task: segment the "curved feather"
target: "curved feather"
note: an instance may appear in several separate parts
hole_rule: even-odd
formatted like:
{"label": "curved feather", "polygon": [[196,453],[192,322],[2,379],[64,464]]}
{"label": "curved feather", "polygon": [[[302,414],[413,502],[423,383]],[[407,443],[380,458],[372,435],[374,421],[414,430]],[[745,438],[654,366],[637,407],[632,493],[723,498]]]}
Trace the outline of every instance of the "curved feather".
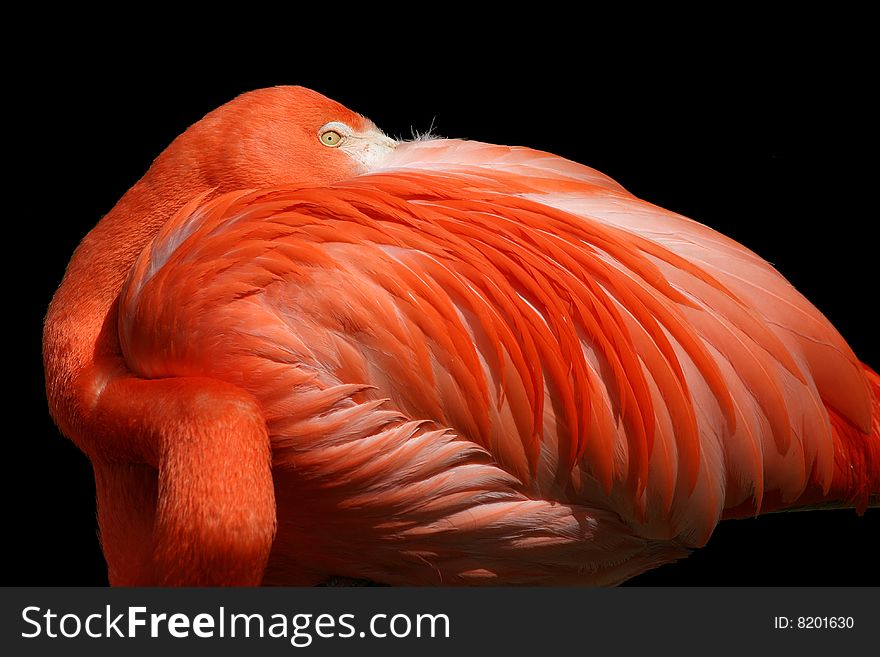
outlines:
{"label": "curved feather", "polygon": [[[573,517],[599,517],[627,547],[634,568],[678,554],[678,546],[703,544],[726,509],[757,513],[769,498],[793,502],[814,486],[827,494],[836,480],[839,425],[871,441],[872,396],[861,364],[828,321],[762,258],[705,226],[643,202],[597,171],[542,152],[470,142],[435,140],[402,145],[383,168],[331,186],[235,192],[208,202],[197,198],[168,222],[135,264],[120,300],[119,331],[126,362],[141,377],[210,375],[242,386],[260,400],[269,425],[280,494],[309,500],[315,514],[360,512],[377,544],[431,563],[442,578],[525,577],[499,555],[522,548],[549,573],[569,572],[585,559],[584,532],[572,531]],[[475,544],[484,545],[489,571],[471,572],[467,556]],[[369,578],[384,558],[374,553],[358,573]],[[847,485],[867,500],[869,473]],[[318,522],[291,510],[304,527]]]}

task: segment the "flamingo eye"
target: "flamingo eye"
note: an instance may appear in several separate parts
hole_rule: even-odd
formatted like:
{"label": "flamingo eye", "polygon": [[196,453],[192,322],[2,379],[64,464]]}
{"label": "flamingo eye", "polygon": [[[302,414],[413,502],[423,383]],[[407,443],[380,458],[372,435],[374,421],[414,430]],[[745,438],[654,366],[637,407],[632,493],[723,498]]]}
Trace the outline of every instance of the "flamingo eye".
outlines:
{"label": "flamingo eye", "polygon": [[336,147],[341,143],[343,138],[341,134],[334,130],[328,130],[321,133],[319,138],[322,144],[329,147]]}

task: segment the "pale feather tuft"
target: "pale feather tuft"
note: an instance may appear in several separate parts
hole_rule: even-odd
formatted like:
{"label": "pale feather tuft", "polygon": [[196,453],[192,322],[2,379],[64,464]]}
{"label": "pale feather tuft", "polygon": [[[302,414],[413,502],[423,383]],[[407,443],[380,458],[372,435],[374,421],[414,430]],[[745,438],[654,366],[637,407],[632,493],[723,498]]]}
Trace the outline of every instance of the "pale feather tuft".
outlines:
{"label": "pale feather tuft", "polygon": [[[444,138],[440,134],[436,132],[435,122],[437,116],[433,117],[429,126],[426,131],[418,131],[415,127],[411,127],[411,139],[406,141],[419,142],[436,140]],[[405,141],[401,139],[400,141]]]}

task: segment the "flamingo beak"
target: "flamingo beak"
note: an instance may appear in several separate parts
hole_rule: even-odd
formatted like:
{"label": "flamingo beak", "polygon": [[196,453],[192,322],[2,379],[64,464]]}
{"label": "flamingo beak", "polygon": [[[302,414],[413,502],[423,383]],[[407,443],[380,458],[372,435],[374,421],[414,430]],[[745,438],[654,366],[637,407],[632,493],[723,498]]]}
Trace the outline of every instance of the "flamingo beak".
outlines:
{"label": "flamingo beak", "polygon": [[399,142],[383,134],[378,128],[372,127],[364,132],[354,134],[347,138],[340,148],[361,165],[365,172],[381,167],[394,151]]}

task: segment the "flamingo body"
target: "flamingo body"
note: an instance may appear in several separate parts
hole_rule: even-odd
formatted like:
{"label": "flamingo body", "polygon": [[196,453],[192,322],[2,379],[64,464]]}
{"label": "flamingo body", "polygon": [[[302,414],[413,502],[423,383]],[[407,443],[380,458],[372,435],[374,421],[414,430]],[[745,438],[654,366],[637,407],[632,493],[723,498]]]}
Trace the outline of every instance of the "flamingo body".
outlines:
{"label": "flamingo body", "polygon": [[[393,584],[538,583],[615,584],[706,543],[720,519],[831,501],[864,508],[880,490],[880,379],[858,360],[828,320],[762,258],[705,226],[640,200],[596,170],[531,149],[438,139],[389,146],[374,138],[327,165],[319,143],[304,173],[289,181],[275,168],[225,160],[215,167],[247,176],[206,176],[182,186],[173,176],[198,177],[202,169],[180,170],[173,144],[160,163],[165,201],[136,246],[123,249],[93,335],[63,346],[54,328],[83,322],[55,299],[47,327],[47,377],[56,417],[95,462],[104,543],[113,579],[121,583],[317,583],[335,574]],[[326,100],[330,115],[299,117],[303,123],[341,116],[365,135],[373,125]],[[258,102],[231,104],[234,111],[278,114],[273,94],[258,95]],[[105,348],[108,357],[70,358],[81,342]],[[142,208],[119,213],[120,236]],[[285,94],[326,107],[304,89]],[[213,146],[201,136],[192,152]]]}

